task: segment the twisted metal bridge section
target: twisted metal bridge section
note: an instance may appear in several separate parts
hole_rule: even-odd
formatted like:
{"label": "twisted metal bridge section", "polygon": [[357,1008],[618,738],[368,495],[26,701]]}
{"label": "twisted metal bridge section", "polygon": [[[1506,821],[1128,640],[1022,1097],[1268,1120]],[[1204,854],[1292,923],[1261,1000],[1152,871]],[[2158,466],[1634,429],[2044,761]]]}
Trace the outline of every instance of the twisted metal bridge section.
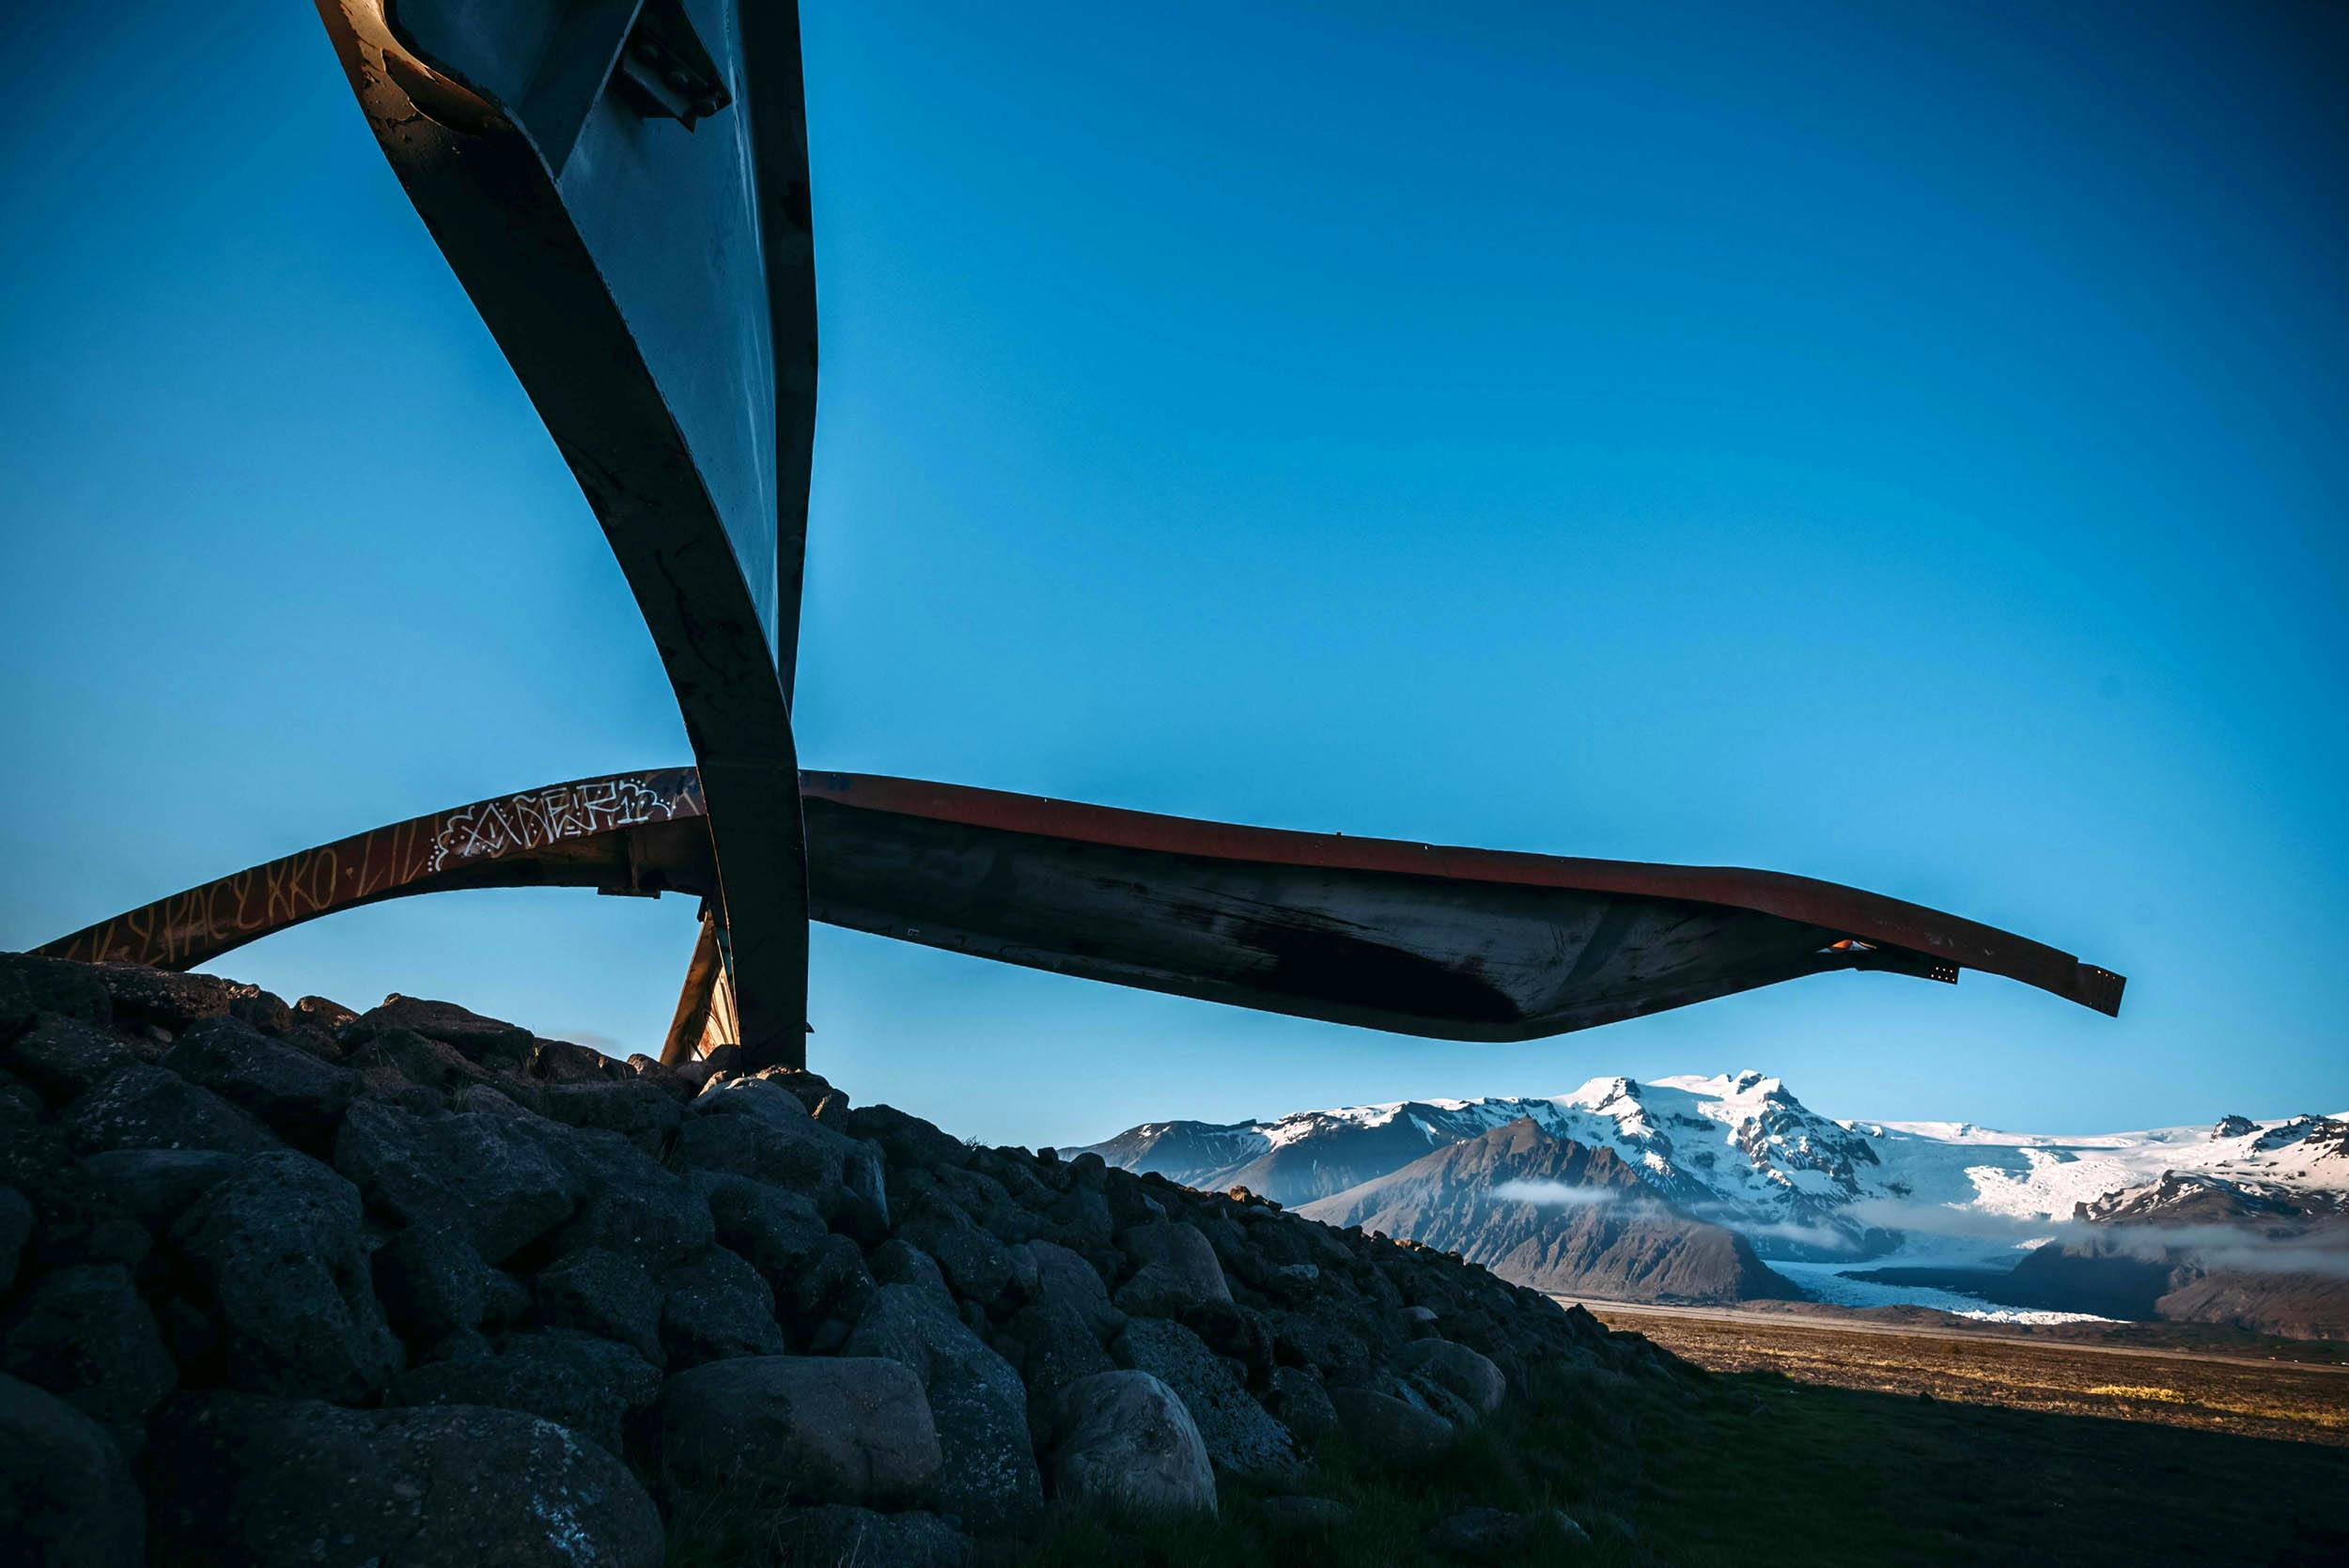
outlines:
{"label": "twisted metal bridge section", "polygon": [[672,681],[697,765],[546,786],[379,828],[180,893],[47,944],[46,955],[188,969],[291,924],[388,898],[472,888],[554,885],[698,898],[703,926],[663,1057],[739,1041],[750,1064],[804,1064],[809,919],[1006,962],[1259,1009],[1450,1039],[1518,1040],[1565,1032],[1834,970],[1880,970],[1947,982],[1974,968],[2116,1014],[2124,981],[2067,954],[1976,923],[1835,884],[1764,872],[1561,858],[1281,831],[921,782],[800,770],[790,720],[817,387],[816,300],[808,153],[796,6],[775,0],[316,0],[359,106],[408,195],[530,396],[605,533]]}
{"label": "twisted metal bridge section", "polygon": [[[2007,932],[1836,884],[1757,871],[1548,857],[1245,827],[896,778],[816,772],[800,777],[813,917],[837,925],[1048,970],[1266,1010],[1440,1038],[1509,1042],[1566,1032],[1815,973],[1873,969],[1952,983],[1964,968],[2008,976],[2108,1014],[2118,1010],[2121,977]],[[440,812],[272,862],[86,928],[40,950],[50,955],[186,968],[296,924],[383,899],[469,888],[557,886],[714,899],[719,885],[706,831],[707,801],[691,768],[580,781]],[[724,1039],[735,996],[723,964],[723,925],[708,917],[663,1054],[673,1062]]]}

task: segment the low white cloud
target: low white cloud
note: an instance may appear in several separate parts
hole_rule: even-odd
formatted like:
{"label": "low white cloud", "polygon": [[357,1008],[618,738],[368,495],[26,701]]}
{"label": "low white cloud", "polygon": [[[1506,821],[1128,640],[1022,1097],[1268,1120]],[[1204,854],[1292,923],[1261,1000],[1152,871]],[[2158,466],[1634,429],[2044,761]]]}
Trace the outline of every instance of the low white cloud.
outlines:
{"label": "low white cloud", "polygon": [[1858,1252],[1861,1246],[1859,1239],[1849,1234],[1828,1226],[1808,1225],[1796,1222],[1770,1222],[1766,1223],[1740,1223],[1731,1226],[1749,1238],[1763,1238],[1804,1246],[1833,1252]]}
{"label": "low white cloud", "polygon": [[1888,1199],[1863,1199],[1849,1204],[1843,1212],[1863,1223],[1911,1234],[1995,1243],[2019,1248],[2050,1242],[2164,1264],[2186,1256],[2208,1269],[2270,1273],[2306,1273],[2349,1279],[2349,1229],[2337,1228],[2267,1233],[2249,1225],[2211,1224],[2102,1223],[1999,1214]]}
{"label": "low white cloud", "polygon": [[2349,1280],[2349,1234],[2340,1231],[2275,1234],[2215,1224],[2169,1226],[2149,1224],[2072,1225],[2061,1238],[2075,1245],[2101,1244],[2103,1249],[2152,1262],[2166,1262],[2182,1252],[2208,1270],[2309,1274]]}
{"label": "low white cloud", "polygon": [[1574,1186],[1555,1181],[1513,1180],[1497,1184],[1492,1189],[1493,1196],[1503,1201],[1529,1203],[1540,1206],[1595,1206],[1614,1203],[1620,1194],[1612,1188]]}

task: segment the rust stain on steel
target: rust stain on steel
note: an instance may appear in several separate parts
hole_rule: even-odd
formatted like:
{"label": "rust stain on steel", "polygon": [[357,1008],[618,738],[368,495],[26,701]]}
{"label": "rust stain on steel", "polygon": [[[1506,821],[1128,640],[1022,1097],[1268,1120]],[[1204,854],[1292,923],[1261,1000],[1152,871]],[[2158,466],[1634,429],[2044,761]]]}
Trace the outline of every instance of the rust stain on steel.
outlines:
{"label": "rust stain on steel", "polygon": [[166,969],[185,969],[272,932],[347,908],[431,889],[425,885],[495,862],[643,824],[703,817],[706,809],[698,773],[691,768],[613,775],[494,798],[381,828],[272,861],[104,921],[38,949],[44,955],[96,961],[133,962]]}
{"label": "rust stain on steel", "polygon": [[[832,924],[1008,963],[1259,1009],[1441,1038],[1502,1041],[1558,1034],[1827,971],[1873,969],[1952,983],[1963,967],[2001,974],[2108,1014],[2118,1010],[2123,979],[2047,946],[1968,920],[1840,885],[1766,872],[1557,857],[1269,830],[902,779],[812,772],[801,776],[814,917]],[[480,886],[564,884],[710,894],[715,890],[693,769],[589,780],[463,806],[292,856],[131,912],[41,949],[50,955],[187,967],[287,925],[372,899]],[[696,1032],[716,962],[715,924],[704,927],[703,986],[689,985],[670,1045]]]}

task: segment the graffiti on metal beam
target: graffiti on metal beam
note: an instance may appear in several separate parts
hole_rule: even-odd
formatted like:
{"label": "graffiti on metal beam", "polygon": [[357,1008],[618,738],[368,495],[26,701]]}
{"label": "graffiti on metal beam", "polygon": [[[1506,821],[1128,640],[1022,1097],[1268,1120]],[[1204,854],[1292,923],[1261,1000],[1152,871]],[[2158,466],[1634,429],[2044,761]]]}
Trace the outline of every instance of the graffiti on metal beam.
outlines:
{"label": "graffiti on metal beam", "polygon": [[704,816],[706,809],[698,773],[690,768],[627,774],[532,790],[395,824],[285,857],[87,927],[39,950],[53,956],[181,968],[196,964],[256,937],[401,889],[435,875],[631,826]]}
{"label": "graffiti on metal beam", "polygon": [[[680,792],[664,794],[640,776],[606,779],[489,800],[447,814],[431,845],[427,870],[438,873],[455,861],[497,857],[614,829],[677,818]],[[694,784],[694,807],[683,815],[699,815],[698,784]]]}

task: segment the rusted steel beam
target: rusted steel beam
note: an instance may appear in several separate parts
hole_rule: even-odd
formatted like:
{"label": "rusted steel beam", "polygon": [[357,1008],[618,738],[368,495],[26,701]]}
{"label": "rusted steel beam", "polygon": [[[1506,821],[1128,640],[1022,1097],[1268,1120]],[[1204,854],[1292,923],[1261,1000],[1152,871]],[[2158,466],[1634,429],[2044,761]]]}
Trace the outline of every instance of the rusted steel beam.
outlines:
{"label": "rusted steel beam", "polygon": [[[1268,830],[916,781],[839,773],[801,775],[814,916],[832,924],[1004,962],[1259,1009],[1439,1038],[1505,1042],[1562,1033],[1833,970],[1880,970],[1952,983],[1964,968],[2003,975],[2108,1014],[2118,1013],[2123,978],[2052,948],[1963,918],[1825,881],[1758,871],[1568,858]],[[462,807],[286,858],[94,925],[40,949],[44,955],[189,967],[286,925],[384,897],[478,886],[568,885],[708,895],[715,881],[694,820],[707,809],[690,768],[584,781]],[[675,1052],[713,1004],[690,977],[668,1044]],[[715,970],[720,929],[711,922],[694,968]]]}
{"label": "rusted steel beam", "polygon": [[796,6],[663,0],[317,0],[319,11],[380,147],[560,447],[628,579],[670,677],[702,774],[748,1052],[756,1063],[801,1063],[806,984],[805,862],[789,712],[816,395],[815,282]]}
{"label": "rusted steel beam", "polygon": [[738,1043],[731,980],[726,971],[723,929],[712,913],[705,909],[698,937],[659,1060],[673,1064],[705,1054],[713,1044]]}
{"label": "rusted steel beam", "polygon": [[705,822],[707,807],[698,772],[686,767],[614,775],[557,784],[433,813],[273,860],[84,928],[38,949],[43,955],[89,961],[121,961],[176,970],[193,969],[255,939],[327,914],[396,897],[463,888],[562,885],[636,893],[680,892],[705,895],[714,888]]}

